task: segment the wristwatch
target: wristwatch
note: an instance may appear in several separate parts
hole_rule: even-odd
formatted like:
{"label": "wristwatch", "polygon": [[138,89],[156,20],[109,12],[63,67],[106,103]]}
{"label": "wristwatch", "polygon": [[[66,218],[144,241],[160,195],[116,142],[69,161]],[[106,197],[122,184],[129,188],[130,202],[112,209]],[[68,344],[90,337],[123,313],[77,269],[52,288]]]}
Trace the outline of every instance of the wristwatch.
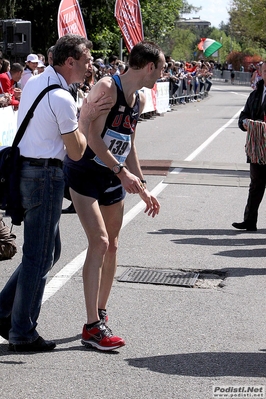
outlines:
{"label": "wristwatch", "polygon": [[112,169],[115,174],[119,174],[124,166],[122,163],[117,163],[119,164],[114,165]]}

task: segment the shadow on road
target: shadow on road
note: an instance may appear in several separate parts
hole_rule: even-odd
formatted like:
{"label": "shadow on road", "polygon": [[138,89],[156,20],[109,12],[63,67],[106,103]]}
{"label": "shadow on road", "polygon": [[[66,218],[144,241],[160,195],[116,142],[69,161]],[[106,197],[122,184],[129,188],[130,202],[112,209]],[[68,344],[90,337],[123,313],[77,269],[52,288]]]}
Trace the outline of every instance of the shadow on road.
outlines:
{"label": "shadow on road", "polygon": [[253,353],[211,352],[205,352],[203,353],[198,353],[180,354],[156,356],[139,358],[125,359],[130,366],[147,369],[156,372],[166,374],[199,377],[220,377],[224,376],[243,377],[266,377],[265,360],[265,353]]}

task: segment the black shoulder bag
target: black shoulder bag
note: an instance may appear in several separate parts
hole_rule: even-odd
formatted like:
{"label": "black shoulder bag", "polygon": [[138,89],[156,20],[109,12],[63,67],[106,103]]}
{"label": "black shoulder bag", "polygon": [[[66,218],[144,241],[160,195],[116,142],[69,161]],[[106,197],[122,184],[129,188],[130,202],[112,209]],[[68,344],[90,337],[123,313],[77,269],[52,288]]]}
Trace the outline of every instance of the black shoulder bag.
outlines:
{"label": "black shoulder bag", "polygon": [[37,97],[23,120],[18,130],[11,146],[6,147],[0,150],[0,209],[5,211],[6,216],[10,216],[12,224],[17,225],[21,225],[24,211],[21,205],[20,190],[20,175],[21,165],[20,150],[18,145],[22,138],[30,119],[34,116],[34,111],[37,105],[47,92],[61,87],[59,84],[55,84],[45,88]]}

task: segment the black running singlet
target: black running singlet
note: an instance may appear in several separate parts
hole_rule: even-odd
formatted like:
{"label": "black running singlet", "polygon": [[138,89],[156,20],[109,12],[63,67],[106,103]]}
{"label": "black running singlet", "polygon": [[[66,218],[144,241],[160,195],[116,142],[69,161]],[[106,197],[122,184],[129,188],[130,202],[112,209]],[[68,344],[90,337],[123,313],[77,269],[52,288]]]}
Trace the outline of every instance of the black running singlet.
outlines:
{"label": "black running singlet", "polygon": [[[109,150],[119,163],[124,163],[131,148],[131,136],[134,132],[138,121],[140,104],[139,93],[137,92],[134,106],[130,108],[126,101],[119,76],[115,75],[113,78],[115,82],[117,90],[117,100],[115,104],[108,115],[104,129],[101,136]],[[100,160],[99,156],[94,155],[94,161],[103,166],[107,166]]]}

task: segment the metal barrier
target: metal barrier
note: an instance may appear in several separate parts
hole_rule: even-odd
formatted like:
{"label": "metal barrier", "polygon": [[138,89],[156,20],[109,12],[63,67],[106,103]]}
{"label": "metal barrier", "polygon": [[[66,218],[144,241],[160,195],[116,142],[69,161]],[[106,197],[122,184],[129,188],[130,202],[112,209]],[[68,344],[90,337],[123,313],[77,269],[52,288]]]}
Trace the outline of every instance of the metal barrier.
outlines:
{"label": "metal barrier", "polygon": [[169,93],[169,101],[171,105],[184,104],[190,102],[199,101],[207,96],[212,84],[211,80],[209,79],[202,81],[199,77],[194,77],[190,78],[184,77],[185,78],[180,78],[178,84],[170,80]]}
{"label": "metal barrier", "polygon": [[[174,105],[178,103],[182,104],[193,101],[199,101],[208,95],[208,93],[212,84],[212,81],[231,82],[231,71],[227,70],[222,71],[220,70],[212,70],[213,75],[211,79],[207,79],[204,81],[197,77],[189,78],[185,77],[179,80],[178,84],[176,84],[170,80],[169,93],[169,100],[170,104]],[[236,84],[250,86],[251,73],[247,72],[234,71],[235,75],[233,84]]]}
{"label": "metal barrier", "polygon": [[[235,76],[234,79],[234,84],[251,86],[250,85],[251,74],[250,72],[246,72],[234,71]],[[231,71],[227,70],[222,71],[220,70],[213,70],[213,80],[227,82],[231,82]]]}

